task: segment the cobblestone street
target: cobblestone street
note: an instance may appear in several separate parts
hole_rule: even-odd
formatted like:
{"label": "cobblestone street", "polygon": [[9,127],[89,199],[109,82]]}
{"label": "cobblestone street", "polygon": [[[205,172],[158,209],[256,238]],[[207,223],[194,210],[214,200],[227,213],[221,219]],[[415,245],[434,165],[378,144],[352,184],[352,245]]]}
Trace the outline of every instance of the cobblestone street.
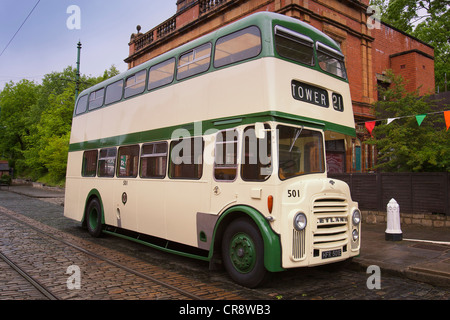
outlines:
{"label": "cobblestone street", "polygon": [[[291,300],[431,300],[448,300],[450,296],[449,290],[387,274],[381,274],[381,289],[368,290],[367,283],[368,275],[365,270],[356,269],[354,264],[343,265],[338,268],[334,265],[312,268],[289,270],[285,272],[273,274],[271,281],[261,288],[249,289],[234,284],[224,271],[209,271],[207,263],[158,251],[117,237],[107,236],[97,239],[91,238],[79,224],[63,217],[63,208],[57,198],[38,199],[10,192],[1,191],[0,196],[1,207],[10,214],[14,213],[19,219],[22,214],[27,221],[36,221],[49,231],[68,241],[72,241],[106,257],[120,261],[128,261],[133,267],[166,278],[180,279],[173,282],[183,288],[190,287],[198,294],[207,299]],[[0,222],[2,226],[1,251],[12,255],[22,247],[32,251],[27,259],[21,259],[23,267],[39,272],[47,272],[47,265],[56,264],[58,269],[51,275],[45,276],[51,280],[58,279],[60,287],[56,292],[64,299],[179,299],[178,294],[166,293],[158,286],[138,281],[112,282],[108,279],[128,278],[131,276],[118,276],[123,272],[103,262],[94,262],[83,258],[75,259],[70,249],[58,249],[53,240],[47,240],[33,231],[23,231],[24,227],[8,220],[3,216]],[[4,264],[0,264],[2,270],[6,270],[0,277],[1,290],[0,299],[43,299],[37,292],[19,277],[13,275]],[[69,275],[65,274],[67,267],[73,264],[79,265],[82,271],[82,290],[67,292],[66,281]],[[141,292],[145,287],[154,291],[153,295]],[[48,258],[48,249],[53,254]],[[45,257],[39,260],[39,255],[46,255]]]}

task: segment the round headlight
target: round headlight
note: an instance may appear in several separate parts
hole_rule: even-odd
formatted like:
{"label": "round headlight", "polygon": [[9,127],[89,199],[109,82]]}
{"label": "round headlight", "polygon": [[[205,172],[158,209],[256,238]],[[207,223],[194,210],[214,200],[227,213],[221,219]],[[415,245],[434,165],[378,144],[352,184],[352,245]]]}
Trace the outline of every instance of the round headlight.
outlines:
{"label": "round headlight", "polygon": [[353,241],[357,241],[359,237],[359,232],[355,229],[354,231],[353,229],[352,235]]}
{"label": "round headlight", "polygon": [[355,226],[359,225],[359,224],[361,221],[361,212],[357,209],[356,208],[353,212],[352,219],[352,221]]}
{"label": "round headlight", "polygon": [[296,230],[301,231],[305,229],[307,224],[307,219],[304,213],[297,213],[295,217],[294,218],[294,227]]}

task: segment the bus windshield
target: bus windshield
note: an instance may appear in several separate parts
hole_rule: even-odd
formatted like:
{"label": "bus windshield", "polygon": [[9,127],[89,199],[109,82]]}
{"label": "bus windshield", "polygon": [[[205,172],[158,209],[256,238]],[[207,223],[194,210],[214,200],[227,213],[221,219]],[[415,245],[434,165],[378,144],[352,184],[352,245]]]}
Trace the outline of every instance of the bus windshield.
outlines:
{"label": "bus windshield", "polygon": [[279,125],[277,127],[279,146],[279,176],[281,180],[287,179],[301,175],[313,173],[322,173],[325,171],[323,145],[323,137],[321,132],[309,130],[302,127],[294,127]]}

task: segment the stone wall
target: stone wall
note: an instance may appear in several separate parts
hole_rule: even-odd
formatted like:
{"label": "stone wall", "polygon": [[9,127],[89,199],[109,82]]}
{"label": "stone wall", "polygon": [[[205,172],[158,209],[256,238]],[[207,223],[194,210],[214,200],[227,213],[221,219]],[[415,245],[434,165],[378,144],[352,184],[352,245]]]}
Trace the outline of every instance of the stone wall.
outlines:
{"label": "stone wall", "polygon": [[[444,227],[450,228],[450,216],[446,216],[442,214],[413,213],[400,213],[401,224],[410,225],[418,225],[427,227],[446,228]],[[387,213],[378,211],[362,211],[363,222],[370,224],[387,224]]]}

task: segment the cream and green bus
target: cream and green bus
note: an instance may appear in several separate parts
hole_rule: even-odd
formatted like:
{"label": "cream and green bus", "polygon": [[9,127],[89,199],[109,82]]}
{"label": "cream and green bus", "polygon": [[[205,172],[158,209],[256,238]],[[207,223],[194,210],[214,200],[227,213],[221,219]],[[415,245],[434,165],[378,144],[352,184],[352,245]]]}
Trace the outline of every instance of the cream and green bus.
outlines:
{"label": "cream and green bus", "polygon": [[314,266],[341,261],[359,254],[361,214],[345,183],[327,177],[325,141],[336,139],[350,141],[355,134],[353,111],[343,55],[338,44],[320,31],[298,20],[274,13],[256,13],[157,57],[82,92],[75,104],[69,150],[64,215],[86,226],[90,235],[112,234],[162,250],[208,261],[211,267],[223,265],[234,281],[247,287],[256,287],[271,273],[293,268]]}

